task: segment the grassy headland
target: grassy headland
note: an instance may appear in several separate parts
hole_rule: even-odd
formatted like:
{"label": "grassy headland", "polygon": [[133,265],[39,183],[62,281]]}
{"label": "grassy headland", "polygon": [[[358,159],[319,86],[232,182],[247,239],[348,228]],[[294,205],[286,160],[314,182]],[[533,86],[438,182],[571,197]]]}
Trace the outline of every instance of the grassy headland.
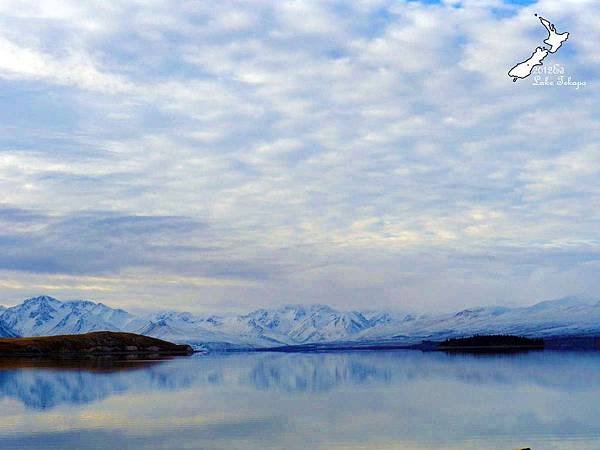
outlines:
{"label": "grassy headland", "polygon": [[93,355],[160,354],[164,355],[189,354],[193,352],[192,348],[187,345],[180,345],[154,338],[131,333],[102,331],[76,335],[66,335],[39,337],[13,338],[0,338],[0,356],[43,356],[78,355],[82,356]]}

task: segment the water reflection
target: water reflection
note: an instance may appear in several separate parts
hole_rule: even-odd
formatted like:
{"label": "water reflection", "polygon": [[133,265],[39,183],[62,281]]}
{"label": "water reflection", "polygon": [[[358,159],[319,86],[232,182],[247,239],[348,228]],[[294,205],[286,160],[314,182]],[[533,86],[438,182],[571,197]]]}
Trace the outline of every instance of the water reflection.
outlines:
{"label": "water reflection", "polygon": [[[110,395],[124,393],[132,389],[139,389],[135,383],[140,377],[147,378],[144,374],[153,373],[150,369],[162,360],[136,360],[96,359],[74,360],[23,359],[4,359],[0,361],[0,399],[7,397],[16,398],[29,408],[43,410],[52,408],[62,404],[84,404],[100,400]],[[153,389],[164,389],[160,381],[150,379],[144,388]]]}
{"label": "water reflection", "polygon": [[396,448],[505,448],[544,442],[543,448],[589,448],[581,445],[600,445],[600,422],[600,353],[541,352],[510,355],[472,355],[398,351],[303,354],[263,353],[195,356],[168,360],[61,362],[4,360],[0,364],[0,448],[36,448],[35,443],[57,441],[57,449],[71,441],[75,433],[88,433],[89,444],[113,441],[118,446],[182,448],[192,441],[191,448],[331,448],[357,445]]}
{"label": "water reflection", "polygon": [[370,353],[360,352],[305,354],[275,353],[195,356],[190,358],[171,358],[142,360],[120,359],[52,360],[19,358],[0,360],[0,399],[7,397],[15,398],[31,409],[49,409],[62,404],[85,404],[130,391],[174,391],[202,385],[247,386],[263,391],[304,392],[325,392],[349,386],[406,383],[439,379],[455,380],[472,385],[504,384],[508,385],[529,384],[569,391],[600,388],[600,353],[579,353],[541,352],[522,354],[474,355],[399,351]]}

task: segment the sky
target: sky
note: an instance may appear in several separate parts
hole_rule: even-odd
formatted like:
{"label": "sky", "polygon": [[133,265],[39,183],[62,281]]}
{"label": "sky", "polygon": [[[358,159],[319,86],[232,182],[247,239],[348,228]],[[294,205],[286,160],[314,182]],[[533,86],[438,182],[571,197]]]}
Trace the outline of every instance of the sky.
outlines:
{"label": "sky", "polygon": [[[523,305],[568,295],[600,296],[600,98],[597,81],[600,73],[600,0],[542,0],[536,3],[477,0],[426,2],[397,0],[107,1],[0,0],[0,304],[10,305],[44,293],[61,299],[86,298],[129,309],[175,309],[195,311],[233,311],[293,303],[323,303],[344,309],[375,308],[423,311],[447,311],[475,305]],[[557,67],[586,86],[535,86],[532,77],[512,83],[507,70],[529,57],[548,35],[533,13],[540,14],[571,35],[560,50],[546,59],[545,67]]]}

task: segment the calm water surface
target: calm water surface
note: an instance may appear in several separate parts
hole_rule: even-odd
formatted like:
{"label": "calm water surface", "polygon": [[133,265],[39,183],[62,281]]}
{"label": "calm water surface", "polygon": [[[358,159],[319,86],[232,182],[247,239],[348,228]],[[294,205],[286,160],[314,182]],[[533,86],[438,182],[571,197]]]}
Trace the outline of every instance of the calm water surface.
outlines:
{"label": "calm water surface", "polygon": [[0,360],[0,449],[171,448],[244,449],[509,449],[526,446],[536,449],[600,449],[600,353],[538,352],[514,355],[454,355],[406,351],[303,354],[270,353],[201,355],[160,361],[137,361],[72,363],[64,364],[8,360]]}

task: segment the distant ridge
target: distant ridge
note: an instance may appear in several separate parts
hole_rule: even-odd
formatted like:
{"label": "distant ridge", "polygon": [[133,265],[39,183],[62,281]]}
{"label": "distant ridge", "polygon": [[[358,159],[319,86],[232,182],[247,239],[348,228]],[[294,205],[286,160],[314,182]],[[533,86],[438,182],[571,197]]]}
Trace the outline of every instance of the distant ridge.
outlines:
{"label": "distant ridge", "polygon": [[354,346],[367,347],[412,345],[425,341],[436,341],[479,334],[506,334],[528,337],[581,336],[600,336],[600,302],[594,298],[571,297],[541,302],[528,307],[511,308],[505,307],[478,307],[445,314],[405,314],[382,311],[341,311],[326,305],[288,305],[272,308],[262,308],[243,315],[194,314],[187,312],[167,311],[144,316],[140,316],[88,300],[60,301],[47,295],[28,299],[18,305],[0,310],[0,337],[76,334],[98,331],[132,332],[180,343],[188,343],[198,348],[223,349],[257,349],[303,345]]}

